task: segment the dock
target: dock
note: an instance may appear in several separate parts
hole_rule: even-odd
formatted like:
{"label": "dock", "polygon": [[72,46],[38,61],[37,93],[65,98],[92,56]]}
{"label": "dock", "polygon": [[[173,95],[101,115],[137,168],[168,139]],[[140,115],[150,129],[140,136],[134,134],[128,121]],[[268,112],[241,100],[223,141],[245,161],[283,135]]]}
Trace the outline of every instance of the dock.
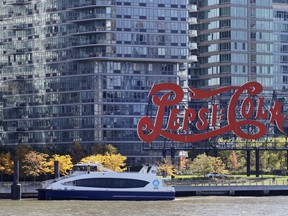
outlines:
{"label": "dock", "polygon": [[[177,180],[169,181],[169,185],[174,185],[176,194],[176,197],[193,196],[267,196],[288,195],[288,181],[272,181],[272,179],[268,180],[237,181],[235,182],[231,181],[205,181]],[[20,182],[21,186],[21,190],[22,198],[37,198],[38,194],[37,189],[41,187],[41,182]],[[0,182],[0,198],[5,198],[9,199],[11,196],[11,182]]]}
{"label": "dock", "polygon": [[226,196],[265,196],[288,195],[288,186],[286,185],[260,185],[256,186],[175,186],[176,196],[176,197],[189,196],[206,196],[211,195],[215,196],[219,195]]}
{"label": "dock", "polygon": [[254,179],[255,180],[245,181],[203,181],[199,182],[191,181],[173,181],[170,183],[174,185],[176,193],[176,197],[187,196],[207,196],[211,195],[215,196],[219,195],[226,196],[269,196],[284,195],[288,195],[288,183],[286,180],[280,181],[269,179],[262,180]]}

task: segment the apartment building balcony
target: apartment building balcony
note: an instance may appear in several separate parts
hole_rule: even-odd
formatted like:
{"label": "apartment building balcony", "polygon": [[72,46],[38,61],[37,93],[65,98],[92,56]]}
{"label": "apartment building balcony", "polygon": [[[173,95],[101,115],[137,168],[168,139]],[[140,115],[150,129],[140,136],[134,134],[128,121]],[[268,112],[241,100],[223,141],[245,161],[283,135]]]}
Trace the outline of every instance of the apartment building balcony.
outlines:
{"label": "apartment building balcony", "polygon": [[99,39],[97,40],[82,40],[76,41],[72,43],[72,47],[81,47],[95,45],[95,46],[97,45],[106,46],[104,45],[116,44],[116,41],[114,40]]}
{"label": "apartment building balcony", "polygon": [[197,24],[197,18],[193,17],[189,17],[188,19],[188,23],[191,24]]}
{"label": "apartment building balcony", "polygon": [[111,27],[97,26],[81,26],[80,28],[76,29],[75,28],[71,34],[75,35],[79,34],[83,35],[84,34],[89,34],[97,32],[104,32],[111,31]]}
{"label": "apartment building balcony", "polygon": [[187,7],[188,11],[191,12],[197,12],[197,5],[192,4],[188,4]]}
{"label": "apartment building balcony", "polygon": [[87,8],[91,7],[100,6],[115,5],[115,0],[82,0],[80,1],[74,1],[76,2],[72,4],[70,9],[80,9]]}
{"label": "apartment building balcony", "polygon": [[195,55],[189,55],[187,58],[188,61],[191,62],[197,62],[197,56]]}
{"label": "apartment building balcony", "polygon": [[7,1],[7,5],[25,5],[33,3],[30,1],[32,0],[9,0],[11,1]]}
{"label": "apartment building balcony", "polygon": [[197,43],[190,42],[189,44],[188,42],[188,46],[190,50],[194,50],[197,49]]}
{"label": "apartment building balcony", "polygon": [[90,20],[99,19],[110,19],[112,18],[112,14],[100,13],[94,13],[92,14],[82,14],[79,16],[75,16],[73,19],[73,17],[68,21],[74,22],[78,22]]}
{"label": "apartment building balcony", "polygon": [[188,33],[189,37],[196,37],[197,35],[197,30],[189,30]]}

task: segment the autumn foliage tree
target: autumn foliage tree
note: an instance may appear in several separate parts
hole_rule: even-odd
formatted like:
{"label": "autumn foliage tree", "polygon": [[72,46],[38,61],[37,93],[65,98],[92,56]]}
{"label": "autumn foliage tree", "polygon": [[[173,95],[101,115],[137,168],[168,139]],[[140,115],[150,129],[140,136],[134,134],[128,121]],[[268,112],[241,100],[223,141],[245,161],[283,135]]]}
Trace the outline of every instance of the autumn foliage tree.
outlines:
{"label": "autumn foliage tree", "polygon": [[35,151],[29,151],[25,156],[23,162],[24,165],[22,166],[25,174],[28,176],[33,176],[34,178],[34,179],[42,174],[46,174],[49,172],[49,168],[47,162],[47,160],[49,156],[50,155],[42,153]]}
{"label": "autumn foliage tree", "polygon": [[13,167],[14,163],[11,156],[10,152],[6,153],[1,153],[0,156],[0,171],[1,175],[5,174],[9,175],[13,174]]}
{"label": "autumn foliage tree", "polygon": [[175,174],[175,169],[171,161],[172,160],[165,159],[161,162],[163,163],[158,164],[158,173],[163,175],[166,176],[166,174],[170,176],[174,176]]}
{"label": "autumn foliage tree", "polygon": [[110,154],[106,153],[105,155],[98,154],[96,155],[91,155],[81,159],[80,163],[100,163],[105,167],[111,170],[118,172],[122,172],[126,170],[127,170],[125,162],[127,158],[126,156],[122,156],[121,154]]}
{"label": "autumn foliage tree", "polygon": [[54,173],[54,161],[59,161],[60,169],[60,174],[63,175],[67,175],[70,170],[72,170],[73,166],[72,159],[70,155],[61,155],[55,154],[49,159],[48,163],[47,163],[50,168],[49,172]]}
{"label": "autumn foliage tree", "polygon": [[229,157],[231,163],[231,167],[234,171],[235,170],[239,167],[238,158],[235,152],[236,151],[232,151]]}

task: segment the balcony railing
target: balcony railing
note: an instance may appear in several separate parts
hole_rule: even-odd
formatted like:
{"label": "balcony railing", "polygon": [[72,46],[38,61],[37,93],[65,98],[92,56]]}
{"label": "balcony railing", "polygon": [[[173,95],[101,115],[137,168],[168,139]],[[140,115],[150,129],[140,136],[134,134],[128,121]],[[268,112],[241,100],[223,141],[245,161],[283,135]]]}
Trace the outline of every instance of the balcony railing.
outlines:
{"label": "balcony railing", "polygon": [[189,36],[192,37],[196,37],[197,35],[197,30],[189,30],[188,33]]}
{"label": "balcony railing", "polygon": [[198,49],[197,48],[197,43],[194,43],[192,42],[188,44],[190,50]]}
{"label": "balcony railing", "polygon": [[191,24],[197,24],[197,18],[193,17],[189,17],[188,19],[188,23]]}
{"label": "balcony railing", "polygon": [[11,0],[6,3],[9,5],[22,5],[31,4],[31,0]]}
{"label": "balcony railing", "polygon": [[196,12],[197,10],[197,5],[192,4],[188,4],[190,5],[187,5],[187,8],[189,12]]}
{"label": "balcony railing", "polygon": [[79,1],[75,1],[75,3],[71,5],[72,7],[77,8],[91,6],[95,6],[100,5],[98,6],[105,5],[103,6],[108,5],[115,5],[115,0],[81,0]]}
{"label": "balcony railing", "polygon": [[189,62],[197,62],[197,56],[195,55],[191,55],[187,57],[187,58]]}
{"label": "balcony railing", "polygon": [[80,14],[80,16],[77,16],[73,18],[73,17],[69,20],[71,21],[78,21],[90,19],[110,19],[112,18],[112,14],[100,13],[94,13],[96,14],[92,13],[94,14]]}

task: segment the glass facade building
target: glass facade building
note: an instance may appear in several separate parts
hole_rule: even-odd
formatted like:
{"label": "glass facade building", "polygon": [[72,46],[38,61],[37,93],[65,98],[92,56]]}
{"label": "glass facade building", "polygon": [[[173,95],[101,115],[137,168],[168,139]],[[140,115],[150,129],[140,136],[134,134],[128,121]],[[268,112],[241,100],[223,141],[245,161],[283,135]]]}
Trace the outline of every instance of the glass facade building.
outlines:
{"label": "glass facade building", "polygon": [[259,82],[268,90],[273,88],[273,66],[274,62],[273,55],[273,42],[274,38],[273,31],[273,13],[272,0],[191,0],[190,3],[198,5],[198,12],[189,15],[198,19],[198,25],[190,25],[190,29],[198,30],[198,37],[193,40],[198,46],[198,50],[191,53],[198,55],[198,62],[191,67],[190,72],[191,77],[190,84],[200,88],[215,88],[220,86],[241,85],[249,81],[255,81]]}
{"label": "glass facade building", "polygon": [[122,154],[136,158],[142,155],[141,144],[136,131],[138,119],[146,114],[148,101],[147,94],[154,83],[171,82],[180,82],[183,86],[187,80],[187,73],[185,65],[189,62],[197,60],[195,56],[189,56],[189,37],[195,36],[195,31],[188,31],[188,24],[196,20],[188,18],[188,12],[193,9],[187,7],[188,1],[168,0],[81,0],[77,1],[69,0],[3,0],[0,4],[0,79],[1,93],[0,114],[2,118],[1,125],[1,143],[5,145],[16,145],[22,143],[27,143],[31,145],[44,145],[48,144],[65,146],[69,146],[76,142],[87,145],[100,144],[112,144],[118,148]]}
{"label": "glass facade building", "polygon": [[287,36],[288,28],[288,1],[286,0],[273,0],[274,18],[274,41],[275,39],[274,46],[274,88],[277,90],[287,92],[288,88],[288,34]]}

